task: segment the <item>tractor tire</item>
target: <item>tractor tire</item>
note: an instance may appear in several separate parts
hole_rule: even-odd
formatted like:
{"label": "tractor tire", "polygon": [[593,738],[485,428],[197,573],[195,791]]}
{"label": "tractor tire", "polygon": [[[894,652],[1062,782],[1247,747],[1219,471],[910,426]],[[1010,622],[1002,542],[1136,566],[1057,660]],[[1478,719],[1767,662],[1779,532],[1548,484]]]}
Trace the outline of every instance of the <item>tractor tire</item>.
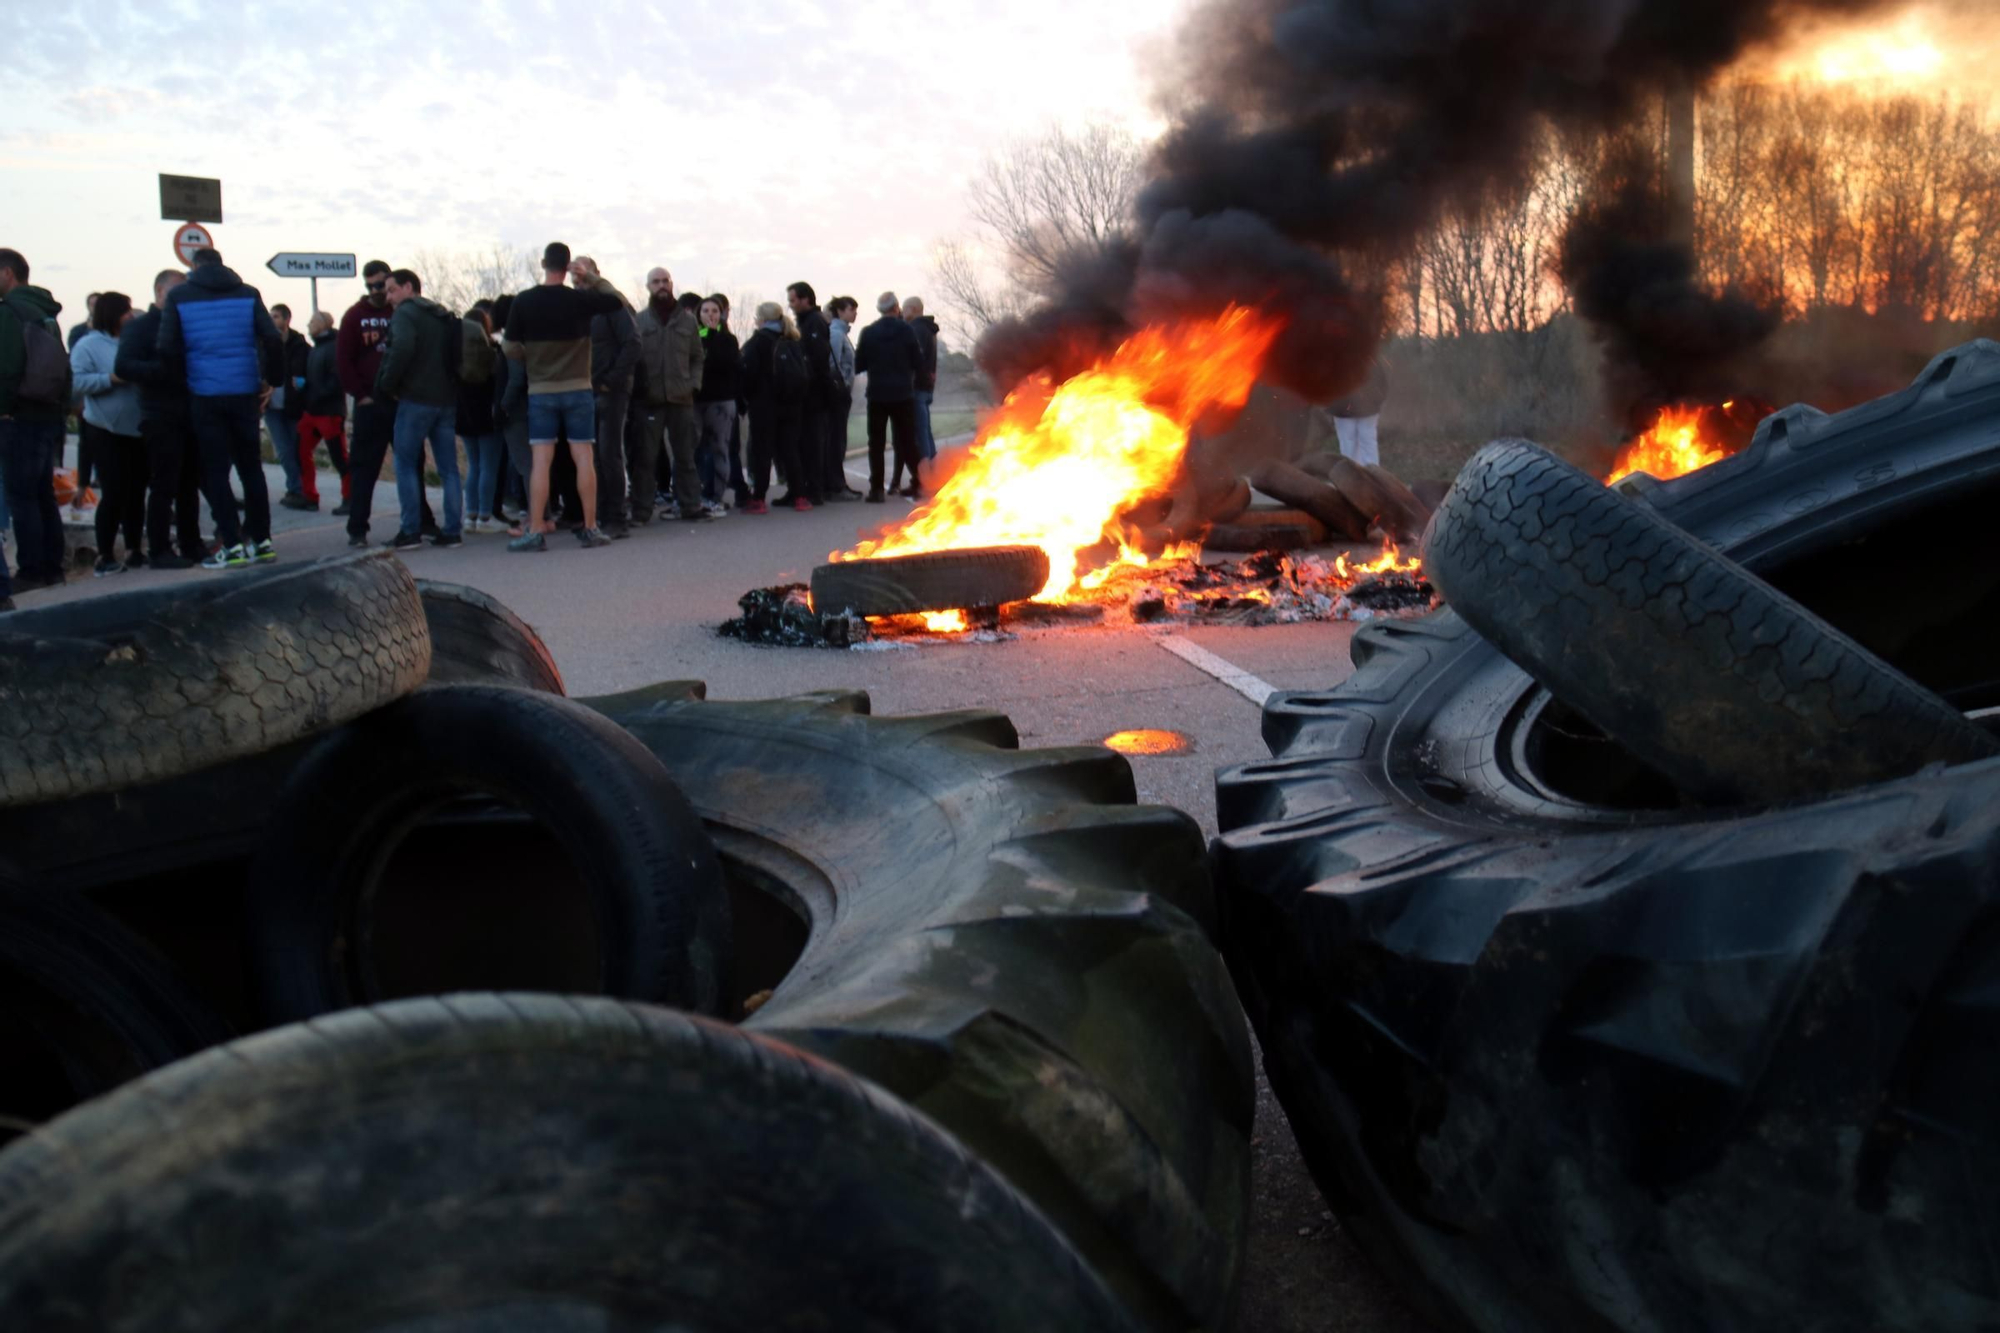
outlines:
{"label": "tractor tire", "polygon": [[2000,754],[2000,741],[1781,592],[1674,525],[1650,506],[1634,503],[1526,440],[1489,443],[1462,471],[1433,524],[1425,553],[1425,573],[1469,624],[1565,703],[1697,799],[1716,804],[1765,804],[1813,797],[1909,774],[1930,763],[1959,764]]}
{"label": "tractor tire", "polygon": [[559,695],[566,693],[554,658],[537,633],[518,616],[485,593],[466,586],[420,579],[416,581],[431,638],[432,654],[427,684],[498,683]]}
{"label": "tractor tire", "polygon": [[817,613],[877,616],[969,608],[994,607],[1034,597],[1048,583],[1050,571],[1046,553],[1033,546],[1005,546],[837,562],[816,567],[811,578],[812,605]]}
{"label": "tractor tire", "polygon": [[387,1005],[258,1035],[176,1065],[64,1117],[0,1157],[0,1327],[50,1333],[360,1333],[364,1330],[824,1329],[1125,1332],[1134,1326],[1068,1243],[1013,1189],[928,1119],[857,1078],[775,1040],[666,1010],[590,998],[477,993]]}
{"label": "tractor tire", "polygon": [[0,626],[0,807],[42,803],[174,778],[327,730],[403,696],[423,682],[431,659],[421,600],[406,567],[386,551],[289,567],[256,569],[208,583],[124,593],[11,614]]}
{"label": "tractor tire", "polygon": [[1250,1054],[1240,1012],[1207,934],[1213,907],[1201,833],[1185,814],[1136,804],[1128,761],[1099,747],[1022,751],[1007,719],[984,711],[876,720],[863,693],[834,693],[760,703],[702,702],[677,685],[589,701],[651,748],[690,795],[733,878],[763,884],[805,928],[801,952],[744,1025],[846,1066],[936,1119],[1037,1205],[1148,1329],[1218,1329],[1227,1325],[1242,1259],[1253,1103]]}
{"label": "tractor tire", "polygon": [[[1692,809],[1670,783],[1572,714],[1448,608],[1421,621],[1374,623],[1354,636],[1355,673],[1338,688],[1274,696],[1263,721],[1274,758],[1219,775],[1217,860],[1224,948],[1277,1092],[1323,1194],[1432,1321],[1449,1328],[1763,1329],[1782,1324],[1832,1330],[1989,1327],[2000,1320],[2000,1287],[1982,1239],[2000,1229],[2000,1153],[1989,1108],[2000,1083],[2000,1027],[1985,989],[1999,970],[2000,760],[1919,775],[1765,814]],[[1674,481],[1631,478],[1618,487],[1772,582],[1893,665],[1969,714],[2000,707],[2000,667],[1984,627],[2000,616],[2000,582],[1980,519],[2000,495],[2000,347],[1982,341],[1940,356],[1910,390],[1831,418],[1797,407],[1770,417],[1744,453]],[[1911,579],[1912,550],[1954,578]]]}

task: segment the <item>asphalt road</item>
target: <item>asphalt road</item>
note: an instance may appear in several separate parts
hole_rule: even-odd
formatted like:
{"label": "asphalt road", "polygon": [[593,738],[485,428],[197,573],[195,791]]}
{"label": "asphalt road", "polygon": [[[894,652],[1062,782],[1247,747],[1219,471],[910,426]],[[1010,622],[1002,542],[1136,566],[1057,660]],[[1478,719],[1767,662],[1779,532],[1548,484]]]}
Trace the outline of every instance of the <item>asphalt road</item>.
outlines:
{"label": "asphalt road", "polygon": [[[1258,703],[1217,676],[1230,668],[1277,689],[1328,686],[1347,675],[1351,625],[1336,623],[1253,628],[1043,629],[998,643],[943,643],[893,651],[820,651],[749,646],[714,633],[748,588],[809,579],[813,566],[911,508],[906,500],[884,505],[832,504],[805,515],[788,511],[695,524],[659,521],[604,549],[585,550],[566,534],[552,535],[546,555],[510,554],[503,534],[469,535],[459,550],[421,548],[405,558],[418,576],[475,585],[512,608],[543,635],[575,696],[607,693],[670,679],[704,679],[711,698],[755,698],[829,689],[866,689],[878,714],[989,707],[1011,715],[1026,746],[1083,745],[1128,728],[1170,728],[1188,736],[1192,748],[1179,755],[1131,758],[1141,800],[1179,806],[1214,834],[1213,770],[1265,757]],[[1295,1142],[1260,1070],[1253,1172],[1254,1216],[1238,1328],[1266,1333],[1335,1329],[1391,1333],[1424,1329],[1371,1264],[1349,1245],[1306,1173]],[[303,560],[345,552],[344,519],[277,509],[275,539],[282,559]],[[75,578],[64,588],[23,596],[23,608],[166,582],[227,578],[228,574],[138,572],[106,579]],[[392,536],[397,508],[392,485],[377,487],[374,539]],[[321,475],[322,495],[338,495],[336,478]],[[274,497],[281,490],[276,467],[268,467]],[[1170,650],[1172,639],[1206,651]]]}

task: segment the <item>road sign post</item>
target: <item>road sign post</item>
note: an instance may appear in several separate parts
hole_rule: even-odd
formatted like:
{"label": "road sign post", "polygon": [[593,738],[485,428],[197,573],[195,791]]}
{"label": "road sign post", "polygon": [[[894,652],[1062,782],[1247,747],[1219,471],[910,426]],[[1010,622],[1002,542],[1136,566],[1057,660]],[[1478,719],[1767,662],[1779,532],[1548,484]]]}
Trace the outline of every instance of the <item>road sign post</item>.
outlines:
{"label": "road sign post", "polygon": [[174,251],[183,266],[193,268],[195,252],[215,246],[210,231],[198,222],[188,221],[175,228]]}
{"label": "road sign post", "polygon": [[313,313],[318,313],[317,283],[320,278],[351,278],[356,276],[356,263],[354,254],[299,252],[280,252],[267,261],[267,267],[278,276],[296,278],[303,277],[311,280]]}
{"label": "road sign post", "polygon": [[163,221],[182,220],[199,223],[220,223],[224,220],[221,197],[221,182],[217,179],[177,176],[161,173],[159,177]]}

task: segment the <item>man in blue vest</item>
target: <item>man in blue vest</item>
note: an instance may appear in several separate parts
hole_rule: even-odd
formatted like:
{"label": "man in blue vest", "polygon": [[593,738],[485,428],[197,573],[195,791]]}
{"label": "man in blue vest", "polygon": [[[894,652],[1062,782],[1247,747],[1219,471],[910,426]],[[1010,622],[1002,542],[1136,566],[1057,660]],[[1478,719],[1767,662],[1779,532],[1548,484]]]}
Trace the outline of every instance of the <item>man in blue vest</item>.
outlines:
{"label": "man in blue vest", "polygon": [[[190,421],[201,459],[204,492],[217,525],[221,546],[202,566],[216,571],[277,559],[271,536],[270,501],[262,467],[258,422],[274,384],[283,373],[282,341],[258,291],[225,266],[215,249],[197,250],[189,280],[167,294],[163,307],[159,345],[162,357],[184,365],[190,401]],[[232,467],[242,483],[246,513],[239,525],[229,478]]]}

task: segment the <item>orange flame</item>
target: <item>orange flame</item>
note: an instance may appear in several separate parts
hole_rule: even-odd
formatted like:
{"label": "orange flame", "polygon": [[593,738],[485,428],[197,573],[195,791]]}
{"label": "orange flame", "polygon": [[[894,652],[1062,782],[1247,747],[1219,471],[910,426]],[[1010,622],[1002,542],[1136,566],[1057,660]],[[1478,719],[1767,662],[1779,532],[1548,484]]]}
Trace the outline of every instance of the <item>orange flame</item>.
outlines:
{"label": "orange flame", "polygon": [[[1606,482],[1607,486],[1640,471],[1664,482],[1722,460],[1735,452],[1729,445],[1704,432],[1705,409],[1698,407],[1664,407],[1651,427],[1622,449]],[[1724,414],[1735,407],[1733,400],[1722,405]]]}
{"label": "orange flame", "polygon": [[1145,497],[1168,491],[1180,466],[1193,424],[1213,408],[1241,408],[1282,325],[1266,315],[1233,305],[1217,317],[1143,328],[1096,365],[1057,385],[1045,376],[1036,377],[1009,395],[980,432],[963,464],[929,503],[878,537],[828,557],[835,561],[997,545],[1035,545],[1049,555],[1050,577],[1035,600],[1060,601],[1099,585],[1116,568],[1154,562],[1122,542],[1116,558],[1078,557],[1119,534],[1118,517]]}
{"label": "orange flame", "polygon": [[1335,571],[1339,579],[1345,582],[1367,575],[1390,573],[1416,574],[1422,570],[1423,561],[1418,557],[1404,557],[1392,538],[1384,538],[1381,556],[1372,561],[1350,566],[1344,552],[1335,557]]}

